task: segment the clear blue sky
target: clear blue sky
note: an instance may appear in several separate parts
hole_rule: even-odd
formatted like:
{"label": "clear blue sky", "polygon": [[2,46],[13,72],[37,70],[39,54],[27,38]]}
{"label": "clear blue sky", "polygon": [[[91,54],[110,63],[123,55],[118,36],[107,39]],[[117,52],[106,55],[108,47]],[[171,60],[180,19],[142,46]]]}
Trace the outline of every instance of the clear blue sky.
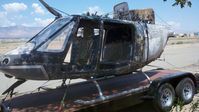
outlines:
{"label": "clear blue sky", "polygon": [[[111,12],[114,5],[117,3],[125,1],[129,3],[129,5],[130,9],[134,9],[153,8],[155,11],[157,15],[156,14],[156,19],[158,23],[162,23],[164,24],[159,17],[161,18],[168,23],[174,27],[171,28],[178,32],[199,32],[199,22],[198,24],[199,17],[199,0],[192,0],[193,4],[191,8],[187,7],[182,9],[178,6],[174,7],[171,6],[174,1],[175,0],[168,0],[167,2],[163,2],[163,0],[44,0],[52,6],[56,8],[64,11],[70,14],[80,14],[87,11],[99,11],[100,14]],[[47,12],[45,8],[37,1],[39,0],[1,0],[0,3],[0,26],[12,26],[16,25],[33,26],[44,26],[50,21],[54,18],[51,14]]]}

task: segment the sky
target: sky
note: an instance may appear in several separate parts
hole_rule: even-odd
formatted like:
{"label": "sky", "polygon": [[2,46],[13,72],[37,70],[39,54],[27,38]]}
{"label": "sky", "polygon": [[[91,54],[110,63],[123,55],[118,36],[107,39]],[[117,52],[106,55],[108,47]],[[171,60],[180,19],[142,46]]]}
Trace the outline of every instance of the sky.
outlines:
{"label": "sky", "polygon": [[[123,2],[128,2],[130,10],[131,9],[136,9],[153,8],[156,14],[156,23],[161,24],[168,24],[170,25],[172,30],[176,32],[199,32],[199,22],[198,24],[199,16],[199,0],[191,0],[193,4],[191,8],[187,7],[186,7],[182,9],[178,6],[173,7],[172,5],[174,1],[175,0],[167,0],[167,2],[163,2],[163,0],[45,0],[48,4],[69,14],[80,14],[84,13],[88,11],[93,12],[98,12],[98,14],[104,14],[108,13],[113,12],[113,6],[118,3]],[[54,16],[47,11],[39,2],[38,0],[0,0],[0,27],[15,26],[41,27],[45,26],[54,19]]]}

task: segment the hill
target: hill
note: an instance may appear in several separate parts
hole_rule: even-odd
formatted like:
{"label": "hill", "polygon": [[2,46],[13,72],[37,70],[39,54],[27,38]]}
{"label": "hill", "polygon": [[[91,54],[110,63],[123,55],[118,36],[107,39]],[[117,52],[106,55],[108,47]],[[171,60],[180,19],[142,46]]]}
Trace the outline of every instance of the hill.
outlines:
{"label": "hill", "polygon": [[8,27],[0,27],[0,39],[28,39],[32,37],[39,32],[42,28],[43,27],[34,27],[18,26],[12,26]]}

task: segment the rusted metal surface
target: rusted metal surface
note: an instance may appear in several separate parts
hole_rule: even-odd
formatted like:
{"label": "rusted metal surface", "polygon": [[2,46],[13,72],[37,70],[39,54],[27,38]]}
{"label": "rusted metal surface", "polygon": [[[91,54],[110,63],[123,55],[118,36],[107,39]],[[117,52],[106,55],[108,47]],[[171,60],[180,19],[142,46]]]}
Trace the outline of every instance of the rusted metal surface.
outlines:
{"label": "rusted metal surface", "polygon": [[147,22],[151,24],[155,24],[155,13],[153,9],[138,9],[134,10],[130,10],[130,13],[133,21],[143,21]]}
{"label": "rusted metal surface", "polygon": [[[64,95],[66,88],[66,87],[59,88],[52,90],[41,92],[23,95],[9,100],[6,100],[3,104],[7,107],[11,108],[15,112],[22,111],[56,111],[60,109],[68,111],[78,111],[87,109],[91,109],[95,108],[100,109],[105,109],[101,107],[105,107],[108,105],[114,107],[116,106],[118,110],[119,109],[144,101],[142,99],[143,96],[147,95],[147,92],[149,89],[150,84],[148,80],[142,72],[137,72],[139,73],[133,73],[133,74],[116,77],[111,78],[107,79],[101,79],[97,80],[98,83],[100,87],[105,98],[100,100],[100,96],[99,94],[96,86],[92,81],[88,81],[75,84],[69,86],[67,90],[67,95],[65,99],[65,106],[64,108],[60,108],[61,104],[62,103],[60,103]],[[150,78],[153,81],[166,77],[171,77],[176,74],[181,73],[177,71],[165,70],[153,70],[145,72]],[[123,104],[126,100],[127,101],[129,102],[124,104],[126,105],[121,104],[122,101]],[[86,101],[90,103],[85,103]],[[128,100],[131,99],[131,101]],[[85,102],[80,102],[83,101]]]}

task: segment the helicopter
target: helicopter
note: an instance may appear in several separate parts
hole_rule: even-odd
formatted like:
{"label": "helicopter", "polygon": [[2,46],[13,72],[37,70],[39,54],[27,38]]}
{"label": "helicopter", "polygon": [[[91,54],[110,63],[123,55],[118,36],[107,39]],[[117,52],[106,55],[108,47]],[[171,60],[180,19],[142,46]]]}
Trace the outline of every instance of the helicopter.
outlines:
{"label": "helicopter", "polygon": [[[168,31],[166,27],[161,25],[156,25],[153,20],[144,20],[131,15],[126,2],[119,4],[114,7],[114,17],[112,18],[98,16],[76,15],[71,15],[63,16],[59,11],[52,7],[42,0],[39,0],[49,12],[55,15],[55,20],[52,22],[37,34],[23,45],[3,55],[0,65],[0,71],[9,77],[14,77],[20,80],[10,88],[13,88],[28,80],[46,80],[69,79],[75,79],[80,78],[87,79],[93,77],[95,78],[100,77],[115,76],[124,75],[135,71],[141,68],[160,57],[165,47],[168,40]],[[11,90],[9,88],[4,94]]]}

